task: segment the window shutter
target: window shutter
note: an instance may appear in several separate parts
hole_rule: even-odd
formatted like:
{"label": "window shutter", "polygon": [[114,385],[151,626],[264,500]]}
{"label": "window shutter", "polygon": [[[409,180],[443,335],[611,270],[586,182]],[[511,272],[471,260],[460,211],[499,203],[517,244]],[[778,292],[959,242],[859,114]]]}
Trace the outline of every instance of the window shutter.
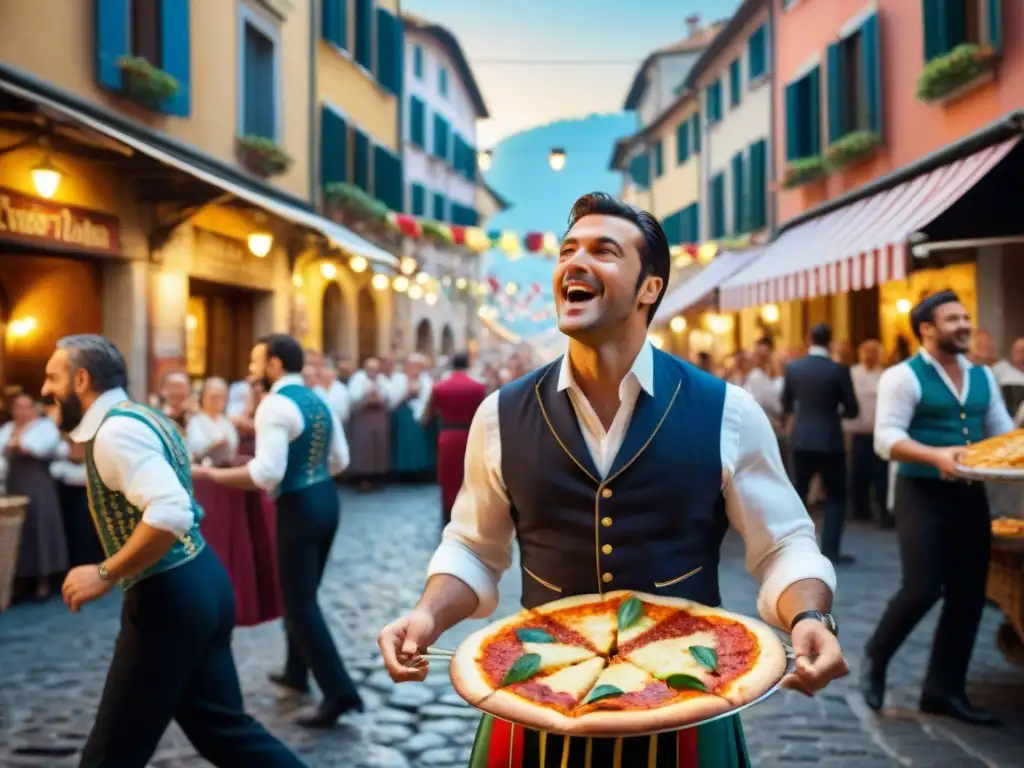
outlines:
{"label": "window shutter", "polygon": [[424,186],[420,184],[411,184],[411,213],[416,216],[424,216],[426,213],[426,191]]}
{"label": "window shutter", "polygon": [[827,97],[828,119],[828,138],[830,144],[836,141],[845,134],[844,107],[844,64],[842,54],[841,41],[828,46],[826,59],[827,63]]}
{"label": "window shutter", "polygon": [[446,220],[445,212],[446,204],[446,200],[443,194],[435,192],[433,196],[433,218],[437,221],[442,222]]}
{"label": "window shutter", "polygon": [[425,105],[423,101],[416,96],[410,96],[409,105],[409,121],[410,119],[409,137],[410,143],[421,149],[425,149],[426,140],[425,135]]}
{"label": "window shutter", "polygon": [[655,174],[656,178],[660,178],[664,173],[663,142],[659,140],[654,147],[654,156]]}
{"label": "window shutter", "polygon": [[677,148],[677,165],[680,165],[688,161],[690,152],[689,146],[690,126],[690,120],[685,120],[677,126],[676,138]]}
{"label": "window shutter", "polygon": [[353,164],[352,180],[355,185],[370,194],[370,144],[369,137],[364,133],[354,129]]}
{"label": "window shutter", "polygon": [[733,156],[731,163],[732,191],[733,235],[740,235],[746,231],[746,221],[747,217],[746,202],[747,193],[744,175],[744,156],[742,151]]}
{"label": "window shutter", "polygon": [[373,39],[372,32],[374,0],[355,0],[355,34],[354,57],[356,62],[368,70],[372,71],[373,57]]}
{"label": "window shutter", "polygon": [[414,48],[414,76],[418,79],[423,79],[423,67],[424,63],[423,54],[424,56],[423,48],[417,44]]}
{"label": "window shutter", "polygon": [[742,93],[741,70],[741,63],[740,58],[736,58],[731,62],[729,70],[730,88],[730,106],[734,108],[740,104]]}
{"label": "window shutter", "polygon": [[348,0],[322,0],[322,27],[321,34],[322,38],[341,49],[348,50]]}
{"label": "window shutter", "polygon": [[682,211],[677,211],[664,218],[661,223],[668,245],[672,246],[682,244]]}
{"label": "window shutter", "polygon": [[392,18],[386,9],[378,7],[376,13],[375,35],[376,39],[376,54],[374,62],[374,74],[380,86],[391,92],[391,81],[393,77],[393,59],[391,22]]}
{"label": "window shutter", "polygon": [[800,133],[798,81],[785,86],[785,122],[786,144],[786,161],[792,161],[800,158]]}
{"label": "window shutter", "polygon": [[725,210],[724,187],[724,174],[720,173],[712,179],[711,186],[711,209],[710,213],[711,217],[710,223],[711,227],[710,239],[715,239],[722,238],[725,234]]}
{"label": "window shutter", "polygon": [[692,243],[696,243],[701,240],[700,233],[700,205],[699,201],[692,204],[689,208],[689,220],[687,225],[689,236],[685,242]]}
{"label": "window shutter", "polygon": [[947,1],[943,6],[943,25],[944,53],[949,51],[966,41],[966,6],[964,1],[951,3]]}
{"label": "window shutter", "polygon": [[1002,43],[1002,20],[1003,16],[1002,7],[1002,0],[987,0],[986,4],[988,36],[988,44],[998,51],[1001,47]]}
{"label": "window shutter", "polygon": [[642,189],[648,188],[650,184],[650,163],[647,153],[641,153],[632,159],[630,166],[630,175],[635,185]]}
{"label": "window shutter", "polygon": [[701,123],[700,112],[694,114],[692,118],[693,126],[693,150],[694,154],[699,154],[701,151]]}
{"label": "window shutter", "polygon": [[808,92],[808,110],[809,116],[808,123],[810,135],[809,140],[809,156],[818,156],[821,151],[821,124],[820,85],[820,67],[815,67],[809,75]]}
{"label": "window shutter", "polygon": [[190,21],[189,0],[163,0],[160,4],[161,21],[162,69],[177,80],[179,86],[177,92],[164,106],[164,112],[186,118],[190,112]]}
{"label": "window shutter", "polygon": [[767,144],[765,140],[760,140],[750,145],[749,158],[749,170],[748,174],[749,188],[747,195],[748,205],[748,212],[746,221],[747,227],[750,231],[755,231],[766,227],[767,211]]}
{"label": "window shutter", "polygon": [[377,145],[374,151],[374,181],[375,197],[392,211],[402,211],[402,160],[384,147]]}
{"label": "window shutter", "polygon": [[433,153],[435,157],[443,160],[448,161],[450,152],[449,144],[450,142],[450,128],[447,122],[441,114],[435,112],[433,129],[434,137],[434,144]]}
{"label": "window shutter", "polygon": [[321,105],[321,145],[320,149],[321,169],[321,182],[323,186],[336,182],[346,182],[348,178],[347,160],[348,150],[348,126],[346,121],[342,116],[326,105]]}
{"label": "window shutter", "polygon": [[750,80],[756,79],[765,73],[767,68],[767,41],[766,39],[767,35],[766,28],[763,24],[750,38],[748,44],[748,76]]}
{"label": "window shutter", "polygon": [[128,0],[95,0],[95,21],[96,25],[95,46],[97,68],[96,75],[99,84],[111,90],[119,91],[123,86],[122,72],[118,64],[119,59],[128,54],[129,40]]}
{"label": "window shutter", "polygon": [[868,127],[878,135],[882,135],[882,94],[880,32],[880,21],[877,14],[873,14],[865,22],[861,30],[863,73],[868,114]]}

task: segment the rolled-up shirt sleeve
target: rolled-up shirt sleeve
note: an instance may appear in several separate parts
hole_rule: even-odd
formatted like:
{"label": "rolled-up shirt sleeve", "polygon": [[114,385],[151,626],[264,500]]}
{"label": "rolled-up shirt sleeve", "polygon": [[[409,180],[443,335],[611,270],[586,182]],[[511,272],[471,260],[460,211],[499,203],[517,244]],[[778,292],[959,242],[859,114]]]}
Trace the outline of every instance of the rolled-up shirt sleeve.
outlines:
{"label": "rolled-up shirt sleeve", "polygon": [[1014,421],[1009,412],[1000,388],[991,369],[985,366],[986,376],[990,390],[989,406],[985,417],[985,436],[989,437],[1001,435],[1014,429]]}
{"label": "rolled-up shirt sleeve", "polygon": [[451,521],[444,530],[441,543],[430,561],[427,575],[446,574],[458,578],[473,590],[479,600],[478,608],[470,618],[483,618],[492,614],[498,604],[498,583],[501,576],[511,565],[514,530],[509,500],[501,474],[501,450],[497,391],[484,400],[472,421],[467,440],[464,481],[453,507]]}
{"label": "rolled-up shirt sleeve", "polygon": [[900,364],[888,369],[881,375],[878,386],[874,432],[874,446],[876,454],[884,460],[889,460],[893,446],[902,441],[910,439],[909,427],[920,399],[921,391],[916,376],[908,365]]}
{"label": "rolled-up shirt sleeve", "polygon": [[[284,476],[287,465],[289,445],[293,431],[297,434],[302,431],[302,424],[298,424],[298,430],[294,430],[293,418],[296,413],[301,421],[301,413],[291,401],[272,393],[258,407],[254,417],[255,437],[255,454],[247,466],[253,482],[262,489],[272,491],[279,485]],[[292,406],[294,414],[290,412],[288,406]]]}
{"label": "rolled-up shirt sleeve", "polygon": [[179,479],[166,457],[163,444],[155,431],[137,419],[114,416],[106,420],[96,434],[93,450],[94,459],[99,477],[109,489],[123,493],[129,503],[143,511],[142,521],[155,528],[169,532],[179,537],[184,536],[195,524],[192,498]]}
{"label": "rolled-up shirt sleeve", "polygon": [[834,592],[836,584],[835,571],[830,561],[821,554],[816,540],[814,525],[785,472],[776,436],[763,410],[746,391],[728,384],[722,432],[723,489],[728,519],[745,541],[747,570],[759,581],[758,611],[767,622],[784,629],[777,611],[778,600],[788,587],[801,580],[818,579]]}

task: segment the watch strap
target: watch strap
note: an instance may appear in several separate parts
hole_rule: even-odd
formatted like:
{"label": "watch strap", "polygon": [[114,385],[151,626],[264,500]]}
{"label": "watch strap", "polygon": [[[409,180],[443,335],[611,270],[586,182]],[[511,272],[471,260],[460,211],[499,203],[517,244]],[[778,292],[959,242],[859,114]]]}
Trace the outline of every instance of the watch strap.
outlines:
{"label": "watch strap", "polygon": [[98,567],[98,574],[101,579],[108,582],[111,578],[106,562],[104,560]]}
{"label": "watch strap", "polygon": [[823,624],[836,635],[835,622],[832,617],[817,610],[808,610],[798,613],[793,619],[790,626],[790,631],[800,622],[804,620],[815,620]]}

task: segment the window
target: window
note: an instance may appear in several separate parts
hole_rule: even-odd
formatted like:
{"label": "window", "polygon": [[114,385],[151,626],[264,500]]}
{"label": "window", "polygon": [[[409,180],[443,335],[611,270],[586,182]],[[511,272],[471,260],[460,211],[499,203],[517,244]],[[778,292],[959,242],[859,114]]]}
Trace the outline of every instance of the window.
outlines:
{"label": "window", "polygon": [[741,101],[742,93],[741,59],[738,57],[731,62],[729,69],[730,97],[730,108],[734,108],[738,107]]}
{"label": "window", "polygon": [[243,18],[242,51],[242,86],[240,93],[243,103],[241,114],[242,123],[240,133],[247,136],[258,136],[278,140],[278,101],[279,93],[277,73],[278,67],[275,31],[249,13],[245,13]]}
{"label": "window", "polygon": [[752,82],[768,72],[768,39],[766,26],[761,25],[748,40],[748,79]]}
{"label": "window", "polygon": [[437,221],[441,222],[446,221],[446,213],[447,201],[445,197],[442,193],[436,192],[433,195],[433,218]]}
{"label": "window", "polygon": [[434,156],[444,161],[448,161],[450,156],[450,126],[443,116],[438,113],[434,113],[433,136],[433,152]]}
{"label": "window", "polygon": [[987,45],[997,49],[1001,47],[1002,0],[923,0],[924,54],[926,61],[944,55],[963,43]]}
{"label": "window", "polygon": [[659,178],[664,175],[663,142],[659,140],[655,145],[653,149],[655,172],[656,177]]}
{"label": "window", "polygon": [[687,119],[677,126],[676,134],[677,156],[677,165],[680,165],[688,161],[690,156],[690,140],[691,120]]}
{"label": "window", "polygon": [[323,186],[336,182],[347,182],[349,178],[348,167],[349,135],[349,128],[347,120],[340,114],[328,105],[324,104],[321,108],[321,145],[320,150],[321,172],[321,182]]}
{"label": "window", "polygon": [[634,157],[631,161],[629,167],[629,175],[634,185],[641,189],[647,189],[650,185],[650,160],[646,152],[642,152]]}
{"label": "window", "polygon": [[447,69],[443,65],[439,69],[439,91],[442,97],[448,97],[449,93],[449,78]]}
{"label": "window", "polygon": [[710,239],[716,239],[723,238],[726,233],[725,194],[725,173],[719,173],[710,180],[710,218],[709,222],[710,232]]}
{"label": "window", "polygon": [[744,167],[744,154],[742,151],[735,154],[731,160],[732,222],[732,235],[739,235],[745,232],[747,228],[746,223],[747,203],[746,198],[747,194]]}
{"label": "window", "polygon": [[415,44],[413,51],[413,59],[414,75],[417,80],[423,80],[424,74],[424,51],[421,45]]}
{"label": "window", "polygon": [[456,203],[453,201],[451,205],[451,223],[460,226],[477,226],[479,222],[479,216],[476,210],[471,207]]}
{"label": "window", "polygon": [[321,36],[326,41],[342,50],[349,50],[348,33],[348,0],[322,0]]}
{"label": "window", "polygon": [[706,88],[706,98],[707,118],[709,127],[720,121],[722,117],[722,104],[721,79],[715,81]]}
{"label": "window", "polygon": [[699,154],[701,150],[701,125],[700,112],[694,114],[691,119],[693,124],[693,131],[692,135],[693,139],[692,143],[693,145],[692,150],[694,154]]}
{"label": "window", "polygon": [[878,15],[872,15],[860,27],[843,39],[829,46],[827,54],[828,120],[828,135],[830,144],[850,133],[862,130],[881,131],[879,44]]}
{"label": "window", "polygon": [[421,149],[426,149],[426,109],[424,101],[415,95],[410,96],[409,109],[410,130],[409,137],[410,143]]}
{"label": "window", "polygon": [[133,56],[144,58],[153,65],[157,67],[162,67],[162,50],[160,8],[160,0],[130,0],[130,51]]}
{"label": "window", "polygon": [[683,243],[682,236],[682,226],[683,211],[680,210],[664,218],[661,223],[669,246],[681,245]]}
{"label": "window", "polygon": [[353,129],[353,162],[352,183],[369,194],[374,193],[370,186],[371,174],[371,167],[370,140],[368,135],[357,129]]}
{"label": "window", "polygon": [[426,189],[422,184],[416,183],[410,184],[411,210],[412,215],[418,216],[422,216],[426,215]]}
{"label": "window", "polygon": [[746,220],[746,226],[749,231],[757,231],[767,226],[767,144],[766,140],[759,140],[749,146],[747,180],[749,189],[747,193],[748,209]]}
{"label": "window", "polygon": [[368,70],[373,70],[373,36],[374,0],[355,0],[354,26],[355,26],[354,56],[355,62]]}
{"label": "window", "polygon": [[402,93],[402,74],[404,66],[404,30],[402,22],[385,8],[376,8],[376,63],[374,71],[379,85],[386,91],[397,97]]}
{"label": "window", "polygon": [[787,161],[816,156],[821,154],[820,85],[820,69],[816,65],[812,70],[798,80],[785,87],[786,153]]}
{"label": "window", "polygon": [[682,244],[692,244],[700,241],[699,223],[700,213],[700,209],[699,202],[695,202],[682,211],[681,218],[681,230],[680,239]]}
{"label": "window", "polygon": [[374,196],[391,211],[398,211],[402,210],[403,186],[403,166],[401,158],[383,146],[377,144],[374,148],[373,163]]}
{"label": "window", "polygon": [[453,169],[470,182],[475,182],[476,178],[476,150],[459,134],[453,132]]}

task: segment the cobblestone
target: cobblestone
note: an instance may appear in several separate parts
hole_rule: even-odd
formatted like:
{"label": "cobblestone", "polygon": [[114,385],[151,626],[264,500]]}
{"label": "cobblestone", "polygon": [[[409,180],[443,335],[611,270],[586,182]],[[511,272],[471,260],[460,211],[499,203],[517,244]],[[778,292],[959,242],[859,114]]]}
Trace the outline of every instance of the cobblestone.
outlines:
{"label": "cobblestone", "polygon": [[[427,561],[438,537],[437,490],[430,488],[395,488],[371,495],[344,494],[342,526],[327,572],[320,599],[350,670],[361,688],[368,709],[327,732],[309,732],[292,725],[293,716],[314,699],[299,696],[283,697],[266,679],[283,659],[283,634],[279,622],[235,631],[234,650],[249,710],[305,758],[312,768],[465,768],[478,714],[452,692],[445,667],[436,665],[425,683],[393,686],[382,670],[374,638],[380,627],[416,603]],[[894,534],[852,525],[845,548],[859,560],[840,571],[836,610],[853,674],[813,700],[785,690],[743,714],[747,741],[755,765],[833,768],[878,768],[893,766],[1024,767],[1024,670],[1008,665],[993,640],[1002,616],[988,608],[971,666],[971,699],[994,710],[1008,724],[1002,729],[979,729],[921,715],[915,709],[935,623],[935,613],[914,633],[892,665],[886,710],[880,718],[867,711],[855,690],[862,649],[899,577]],[[60,768],[77,765],[77,753],[90,729],[116,633],[120,599],[115,594],[73,616],[58,602],[18,607],[0,616],[0,765],[4,768]],[[742,542],[730,535],[723,549],[721,580],[725,606],[741,612],[755,613],[756,584],[743,571]],[[196,768],[204,764],[175,725],[171,726],[150,766],[154,768]],[[504,577],[498,616],[517,610],[519,581],[516,568]],[[471,621],[446,633],[437,644],[450,649],[486,621]]]}

